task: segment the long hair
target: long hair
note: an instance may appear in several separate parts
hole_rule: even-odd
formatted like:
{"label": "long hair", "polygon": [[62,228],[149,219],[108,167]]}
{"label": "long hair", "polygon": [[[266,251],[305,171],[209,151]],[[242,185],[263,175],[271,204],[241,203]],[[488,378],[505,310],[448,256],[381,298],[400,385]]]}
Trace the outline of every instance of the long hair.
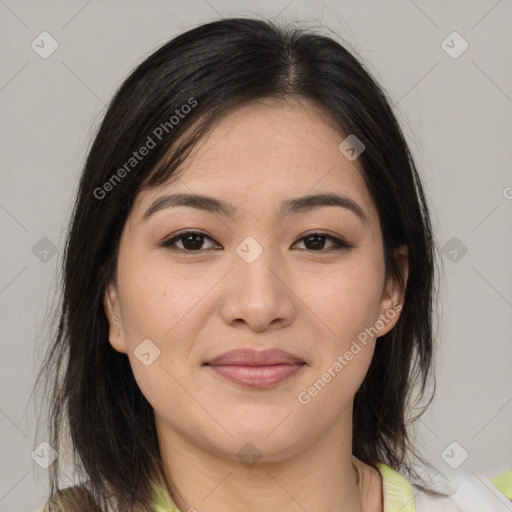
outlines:
{"label": "long hair", "polygon": [[[378,340],[369,370],[354,399],[353,455],[373,467],[380,460],[398,471],[417,476],[408,457],[416,457],[425,463],[414,449],[409,428],[424,411],[413,418],[411,415],[413,389],[419,404],[433,378],[434,386],[427,407],[435,393],[433,328],[438,250],[431,225],[427,201],[414,162],[389,100],[360,59],[334,39],[296,25],[282,25],[271,21],[233,18],[206,23],[171,39],[134,69],[112,98],[89,150],[79,184],[63,256],[62,292],[49,330],[49,347],[36,382],[45,379],[44,398],[41,402],[48,411],[49,444],[60,452],[62,447],[69,446],[73,470],[88,483],[83,486],[59,490],[59,458],[50,466],[50,499],[60,494],[63,511],[107,511],[112,498],[118,510],[151,510],[152,480],[161,479],[162,469],[153,412],[133,376],[127,355],[115,351],[108,342],[109,331],[103,301],[106,285],[115,275],[120,236],[138,192],[164,183],[177,175],[182,161],[224,115],[249,101],[264,99],[305,99],[320,108],[339,128],[341,134],[355,134],[366,149],[359,157],[362,175],[379,213],[383,239],[386,274],[401,279],[392,250],[403,244],[409,248],[409,273],[404,304],[396,326]],[[153,149],[134,163],[132,154],[151,140]]]}

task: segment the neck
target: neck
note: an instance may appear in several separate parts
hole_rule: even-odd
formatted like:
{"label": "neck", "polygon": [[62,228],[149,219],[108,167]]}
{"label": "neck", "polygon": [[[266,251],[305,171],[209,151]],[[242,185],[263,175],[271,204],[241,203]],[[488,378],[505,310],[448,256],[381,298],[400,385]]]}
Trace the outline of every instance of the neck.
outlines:
{"label": "neck", "polygon": [[[157,424],[164,474],[170,496],[181,511],[221,512],[275,510],[282,512],[295,512],[299,510],[312,510],[319,512],[343,511],[348,512],[371,512],[383,510],[373,496],[368,507],[369,478],[371,474],[360,461],[352,457],[351,418],[342,415],[317,442],[285,456],[274,455],[265,457],[261,452],[261,459],[254,463],[243,462],[235,456],[231,457],[197,445],[157,420]],[[253,443],[257,446],[263,446],[265,439]],[[246,442],[240,441],[239,445],[244,446]]]}

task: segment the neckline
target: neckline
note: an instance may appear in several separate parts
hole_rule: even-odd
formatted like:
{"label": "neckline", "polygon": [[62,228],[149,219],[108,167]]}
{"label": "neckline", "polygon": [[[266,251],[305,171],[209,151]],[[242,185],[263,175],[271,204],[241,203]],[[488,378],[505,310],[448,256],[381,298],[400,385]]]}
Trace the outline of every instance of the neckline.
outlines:
{"label": "neckline", "polygon": [[[413,488],[409,481],[396,471],[387,465],[381,462],[377,462],[376,465],[381,475],[383,484],[383,512],[416,512]],[[156,512],[181,512],[172,501],[167,490],[159,482],[153,481],[153,507]]]}

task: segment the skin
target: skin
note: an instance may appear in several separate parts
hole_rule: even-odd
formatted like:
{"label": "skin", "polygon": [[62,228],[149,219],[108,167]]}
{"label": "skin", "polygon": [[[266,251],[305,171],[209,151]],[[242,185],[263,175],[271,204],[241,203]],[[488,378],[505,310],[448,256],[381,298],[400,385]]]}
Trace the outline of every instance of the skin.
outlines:
{"label": "skin", "polygon": [[[337,147],[346,136],[319,110],[309,103],[293,101],[281,102],[254,102],[232,112],[221,121],[188,160],[179,178],[139,195],[126,222],[121,239],[116,281],[110,283],[105,294],[105,308],[110,324],[109,340],[114,349],[128,355],[137,384],[153,408],[168,491],[182,511],[218,512],[276,510],[283,512],[383,511],[382,482],[379,471],[355,459],[363,478],[361,488],[357,484],[351,456],[353,399],[368,370],[378,337],[391,330],[400,316],[397,312],[361,350],[306,406],[298,401],[298,393],[308,390],[366,328],[372,326],[395,304],[403,304],[403,293],[396,279],[385,279],[382,238],[378,214],[361,175],[357,160],[349,161]],[[250,389],[224,379],[202,363],[226,351],[240,347],[257,349],[280,348],[299,356],[307,363],[295,376],[268,389]],[[231,203],[240,211],[237,219],[184,206],[160,210],[144,222],[139,219],[156,198],[171,192],[207,194]],[[332,192],[349,197],[359,204],[369,221],[365,224],[349,209],[331,206],[283,217],[277,214],[283,200],[321,192]],[[184,229],[200,230],[205,236],[194,253],[182,238],[175,243],[178,253],[159,245]],[[235,251],[248,235],[255,239],[264,251],[250,264]],[[349,249],[331,250],[331,240],[319,238],[316,246],[304,239],[313,229],[328,233],[355,246]],[[133,352],[145,338],[159,348],[161,354],[146,367]],[[256,447],[260,459],[250,466],[236,455],[249,442]],[[408,270],[406,247],[395,254],[406,281]]]}

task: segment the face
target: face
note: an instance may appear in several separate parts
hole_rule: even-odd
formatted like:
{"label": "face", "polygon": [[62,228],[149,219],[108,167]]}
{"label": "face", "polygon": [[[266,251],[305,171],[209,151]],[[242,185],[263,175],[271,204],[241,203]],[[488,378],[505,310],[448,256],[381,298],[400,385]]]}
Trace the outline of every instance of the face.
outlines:
{"label": "face", "polygon": [[[378,215],[355,160],[350,162],[338,148],[345,136],[309,103],[258,103],[248,104],[225,117],[195,151],[176,180],[139,194],[125,225],[120,243],[116,282],[109,285],[105,295],[105,308],[110,324],[110,343],[116,350],[127,354],[137,383],[154,410],[158,431],[233,460],[246,442],[254,443],[263,459],[271,460],[298,452],[319,439],[343,417],[346,426],[351,419],[353,398],[368,371],[376,341],[396,324],[403,295],[395,279],[385,279],[383,245]],[[278,365],[282,381],[267,380],[277,373],[268,367],[237,372],[250,381],[235,381],[206,363],[232,349],[266,350],[278,348],[300,359],[301,365]],[[208,195],[226,207],[204,209],[214,203],[199,202],[156,208],[143,218],[156,200],[171,194]],[[307,202],[306,197],[327,193],[343,198],[337,203]],[[396,254],[406,280],[407,276],[406,252]],[[285,210],[283,205],[298,198],[303,202]]]}

